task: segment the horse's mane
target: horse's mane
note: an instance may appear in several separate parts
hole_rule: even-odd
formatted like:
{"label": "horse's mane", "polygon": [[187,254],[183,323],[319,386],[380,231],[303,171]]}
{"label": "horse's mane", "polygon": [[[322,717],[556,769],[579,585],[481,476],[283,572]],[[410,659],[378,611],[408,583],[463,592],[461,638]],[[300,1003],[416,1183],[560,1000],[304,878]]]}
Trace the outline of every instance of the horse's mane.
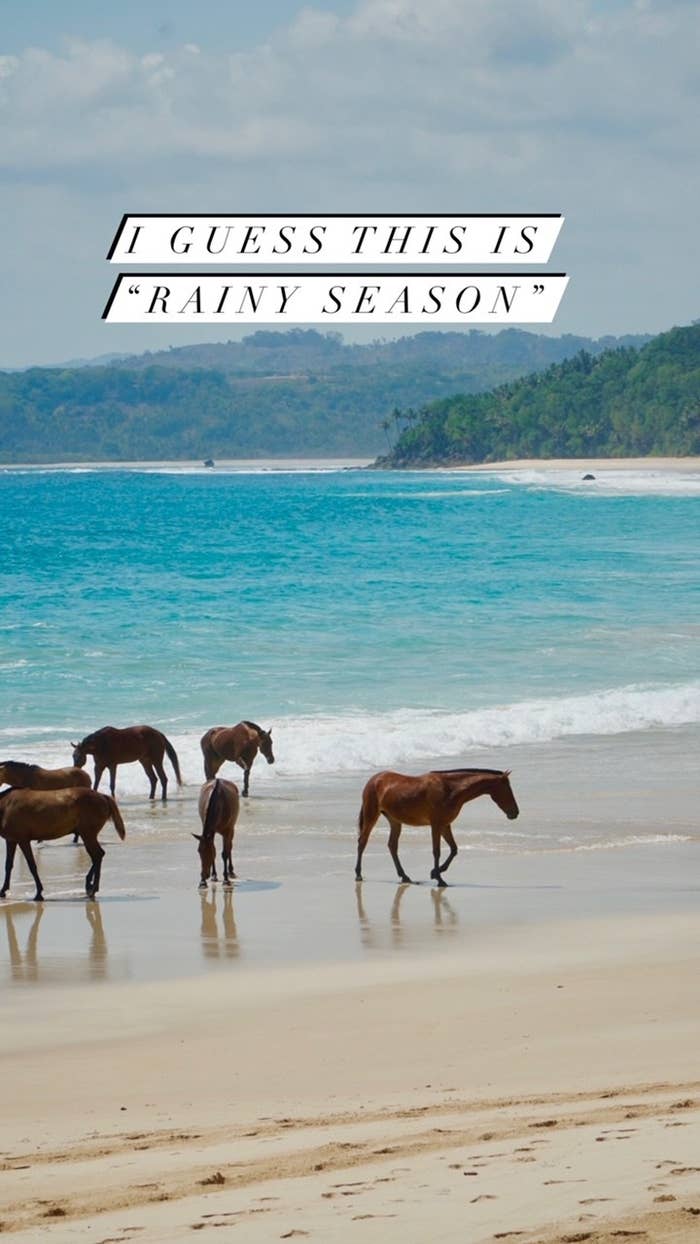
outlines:
{"label": "horse's mane", "polygon": [[35,771],[39,767],[35,764],[13,760],[8,760],[6,761],[0,762],[0,767],[11,766],[25,774]]}
{"label": "horse's mane", "polygon": [[260,734],[266,733],[258,724],[252,721],[248,720],[244,720],[243,724],[254,730]]}

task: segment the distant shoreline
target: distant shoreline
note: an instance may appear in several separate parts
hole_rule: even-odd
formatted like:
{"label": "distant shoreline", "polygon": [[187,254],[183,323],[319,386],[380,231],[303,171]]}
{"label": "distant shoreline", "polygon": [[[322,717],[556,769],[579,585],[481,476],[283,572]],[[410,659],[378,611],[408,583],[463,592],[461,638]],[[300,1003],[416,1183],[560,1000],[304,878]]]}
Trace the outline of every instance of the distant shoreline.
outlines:
{"label": "distant shoreline", "polygon": [[[22,462],[0,462],[0,472],[18,470],[30,471],[55,470],[98,470],[111,471],[141,469],[161,470],[174,469],[210,471],[214,475],[218,469],[281,469],[292,470],[337,469],[360,469],[372,467],[376,459],[368,457],[319,457],[291,456],[290,457],[226,458],[217,459],[213,468],[205,467],[204,462],[198,459],[117,460]],[[502,472],[528,469],[541,470],[614,471],[627,470],[700,471],[700,456],[688,457],[653,457],[520,459],[471,464],[437,464],[382,468],[390,470],[461,471],[477,473]]]}
{"label": "distant shoreline", "polygon": [[571,470],[594,471],[635,470],[700,471],[700,456],[692,457],[657,457],[522,459],[501,461],[461,466],[456,464],[448,469],[476,472],[486,472],[530,469],[541,470]]}

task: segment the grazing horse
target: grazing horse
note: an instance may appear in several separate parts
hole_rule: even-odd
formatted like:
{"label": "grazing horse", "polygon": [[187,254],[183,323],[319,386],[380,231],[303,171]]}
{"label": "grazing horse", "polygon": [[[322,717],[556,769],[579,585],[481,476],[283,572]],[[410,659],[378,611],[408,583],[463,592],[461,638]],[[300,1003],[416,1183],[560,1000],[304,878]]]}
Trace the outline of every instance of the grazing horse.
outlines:
{"label": "grazing horse", "polygon": [[31,845],[32,841],[42,842],[77,833],[82,840],[91,860],[91,866],[85,878],[85,889],[89,898],[94,898],[99,889],[102,859],[105,853],[98,840],[98,835],[108,820],[112,821],[121,840],[125,838],[125,829],[119,808],[113,798],[88,789],[76,788],[49,791],[19,790],[11,788],[0,793],[0,836],[6,839],[6,863],[3,887],[0,891],[0,899],[8,893],[16,849],[19,844],[36,886],[35,900],[40,901],[43,896],[43,887],[39,877]]}
{"label": "grazing horse", "polygon": [[193,835],[198,841],[198,847],[201,863],[201,873],[200,888],[206,888],[208,879],[217,880],[216,867],[215,835],[220,833],[222,841],[223,882],[226,887],[235,877],[232,861],[232,848],[236,822],[239,811],[239,794],[237,786],[232,782],[217,778],[207,782],[202,786],[198,805],[203,831],[201,835]]}
{"label": "grazing horse", "polygon": [[212,780],[225,760],[235,763],[244,770],[243,797],[248,797],[250,769],[259,750],[270,765],[274,763],[271,734],[271,729],[266,731],[254,722],[243,721],[232,727],[215,727],[210,729],[202,736],[201,745],[204,758],[205,777]]}
{"label": "grazing horse", "polygon": [[80,743],[73,744],[73,764],[80,767],[85,765],[88,753],[94,756],[94,777],[93,790],[97,790],[105,767],[109,770],[111,795],[115,794],[116,771],[119,764],[140,762],[150,782],[150,800],[155,798],[157,779],[160,780],[163,801],[167,800],[167,788],[168,782],[164,767],[164,754],[167,753],[174,770],[178,786],[182,785],[178,759],[175,749],[163,733],[147,724],[121,729],[107,726],[85,737]]}
{"label": "grazing horse", "polygon": [[36,790],[52,790],[73,787],[91,787],[91,781],[88,775],[79,767],[69,767],[49,770],[35,764],[9,760],[11,761],[0,762],[0,784],[5,783],[15,788],[26,788]]}
{"label": "grazing horse", "polygon": [[[442,876],[458,852],[451,826],[465,803],[488,794],[509,819],[518,818],[519,809],[510,785],[509,771],[467,768],[432,772],[419,776],[407,776],[386,770],[374,775],[365,786],[358,821],[358,847],[355,875],[361,881],[361,861],[370,834],[380,815],[384,815],[390,826],[388,846],[401,882],[411,883],[398,857],[398,842],[403,824],[415,826],[431,825],[434,866],[430,876],[440,886],[447,885]],[[445,840],[450,853],[444,864],[440,865],[441,838]]]}

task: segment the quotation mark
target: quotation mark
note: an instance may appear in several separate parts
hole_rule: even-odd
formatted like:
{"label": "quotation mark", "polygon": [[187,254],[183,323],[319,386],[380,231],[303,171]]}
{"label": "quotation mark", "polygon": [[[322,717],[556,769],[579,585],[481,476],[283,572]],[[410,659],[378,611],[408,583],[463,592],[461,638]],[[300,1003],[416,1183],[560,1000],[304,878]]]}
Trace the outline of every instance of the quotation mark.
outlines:
{"label": "quotation mark", "polygon": [[545,288],[544,284],[537,284],[533,286],[533,294],[539,294],[544,292]]}
{"label": "quotation mark", "polygon": [[140,285],[131,285],[128,289],[129,294],[140,294]]}

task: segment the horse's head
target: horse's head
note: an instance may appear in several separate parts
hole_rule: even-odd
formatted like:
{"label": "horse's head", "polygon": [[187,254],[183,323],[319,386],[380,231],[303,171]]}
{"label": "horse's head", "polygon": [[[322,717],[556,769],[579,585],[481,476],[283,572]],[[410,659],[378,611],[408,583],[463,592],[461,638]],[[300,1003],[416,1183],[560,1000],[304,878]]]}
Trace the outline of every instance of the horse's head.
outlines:
{"label": "horse's head", "polygon": [[492,799],[510,820],[516,819],[519,815],[519,808],[509,781],[510,771],[504,771],[501,776],[497,778],[490,793]]}
{"label": "horse's head", "polygon": [[200,857],[202,869],[202,877],[209,877],[214,866],[215,862],[215,844],[214,835],[192,834],[198,843],[198,852]]}
{"label": "horse's head", "polygon": [[79,743],[73,743],[71,740],[71,745],[73,748],[73,766],[81,768],[86,764],[87,757],[87,753],[84,746],[84,740]]}
{"label": "horse's head", "polygon": [[259,750],[270,765],[274,763],[274,757],[272,743],[272,728],[267,731],[260,729],[258,737]]}

